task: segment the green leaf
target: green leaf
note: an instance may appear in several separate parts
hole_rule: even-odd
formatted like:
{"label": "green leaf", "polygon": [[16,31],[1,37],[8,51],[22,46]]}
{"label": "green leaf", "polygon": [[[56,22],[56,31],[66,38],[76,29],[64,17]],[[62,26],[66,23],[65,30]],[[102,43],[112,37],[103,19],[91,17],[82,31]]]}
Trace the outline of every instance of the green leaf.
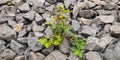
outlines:
{"label": "green leaf", "polygon": [[79,56],[78,54],[79,58],[82,58],[83,57],[82,52],[79,52]]}
{"label": "green leaf", "polygon": [[46,43],[45,46],[47,48],[48,48],[52,45],[50,43]]}
{"label": "green leaf", "polygon": [[55,40],[54,43],[55,46],[57,46],[61,43],[57,40]]}
{"label": "green leaf", "polygon": [[79,50],[75,50],[74,52],[74,56],[75,54],[76,56],[79,55]]}
{"label": "green leaf", "polygon": [[41,45],[44,45],[47,41],[47,40],[43,38],[39,38],[41,39],[37,40],[40,44],[41,42]]}
{"label": "green leaf", "polygon": [[48,25],[51,23],[47,21],[46,20],[45,24]]}
{"label": "green leaf", "polygon": [[71,11],[69,10],[64,10],[64,13],[69,13]]}

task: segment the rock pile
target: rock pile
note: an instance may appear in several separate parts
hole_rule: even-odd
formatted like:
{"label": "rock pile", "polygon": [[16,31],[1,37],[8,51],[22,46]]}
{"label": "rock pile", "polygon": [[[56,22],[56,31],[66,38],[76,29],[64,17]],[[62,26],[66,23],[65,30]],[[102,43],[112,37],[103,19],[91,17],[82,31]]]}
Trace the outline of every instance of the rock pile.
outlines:
{"label": "rock pile", "polygon": [[68,15],[70,24],[74,29],[74,31],[80,38],[85,37],[87,38],[86,48],[86,52],[84,53],[83,60],[120,60],[120,13],[120,1],[118,0],[0,0],[0,60],[80,60],[78,57],[74,56],[72,52],[68,49],[70,48],[69,40],[64,39],[60,46],[58,47],[53,47],[46,49],[41,44],[37,42],[38,38],[42,37],[46,35],[50,36],[52,33],[51,28],[46,26],[44,22],[47,21],[49,21],[50,23],[54,23],[51,20],[51,18],[53,14],[55,6],[59,6],[58,7],[63,4],[64,4],[65,8],[70,10],[71,11]]}

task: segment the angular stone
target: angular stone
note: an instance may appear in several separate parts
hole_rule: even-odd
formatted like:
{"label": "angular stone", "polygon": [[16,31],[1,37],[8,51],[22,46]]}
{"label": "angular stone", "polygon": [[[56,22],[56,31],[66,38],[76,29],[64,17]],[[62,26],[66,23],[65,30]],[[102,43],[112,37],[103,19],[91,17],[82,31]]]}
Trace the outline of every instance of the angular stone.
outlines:
{"label": "angular stone", "polygon": [[57,0],[46,0],[47,2],[52,4],[57,2]]}
{"label": "angular stone", "polygon": [[93,51],[86,53],[86,59],[89,60],[103,60],[99,53],[95,52],[91,52]]}
{"label": "angular stone", "polygon": [[21,55],[23,54],[26,48],[27,47],[23,45],[14,40],[11,40],[10,48],[18,54]]}
{"label": "angular stone", "polygon": [[27,42],[28,46],[32,49],[30,50],[37,51],[38,51],[42,49],[42,45],[36,41],[39,39],[36,37],[29,37],[27,38]]}
{"label": "angular stone", "polygon": [[23,15],[23,18],[27,19],[31,21],[35,19],[35,13],[37,12],[33,11],[31,11],[27,12],[27,13]]}
{"label": "angular stone", "polygon": [[47,36],[51,37],[52,35],[52,31],[50,27],[47,27],[45,31],[44,31]]}
{"label": "angular stone", "polygon": [[86,19],[95,18],[97,14],[95,11],[91,10],[82,10],[80,11],[79,12],[79,17],[82,17]]}
{"label": "angular stone", "polygon": [[15,31],[8,26],[6,25],[0,25],[0,38],[3,39],[4,39],[10,42],[12,40],[10,39],[15,39],[16,38],[16,34]]}
{"label": "angular stone", "polygon": [[24,56],[16,56],[14,60],[24,60]]}
{"label": "angular stone", "polygon": [[96,4],[100,4],[101,0],[90,0],[92,1]]}
{"label": "angular stone", "polygon": [[109,43],[113,40],[113,37],[107,36],[105,36],[101,38],[99,42],[99,45],[102,49],[103,51]]}
{"label": "angular stone", "polygon": [[87,1],[85,2],[88,7],[88,8],[92,8],[96,6],[96,4],[90,1]]}
{"label": "angular stone", "polygon": [[108,10],[112,10],[115,9],[116,5],[115,4],[111,2],[112,3],[107,3],[104,7],[104,9]]}
{"label": "angular stone", "polygon": [[17,8],[22,12],[26,12],[30,11],[30,7],[28,3],[24,3]]}
{"label": "angular stone", "polygon": [[41,14],[40,16],[37,12],[35,15],[35,20],[37,21],[41,21],[42,19]]}
{"label": "angular stone", "polygon": [[32,23],[32,30],[35,32],[40,32],[44,30],[45,28],[41,26],[39,26],[34,20]]}
{"label": "angular stone", "polygon": [[85,37],[91,36],[95,36],[97,31],[98,30],[96,30],[89,26],[85,26],[81,27],[83,28],[81,32],[81,34],[87,36]]}
{"label": "angular stone", "polygon": [[5,46],[5,42],[1,40],[0,41],[0,54],[4,52],[3,51],[7,48]]}
{"label": "angular stone", "polygon": [[12,0],[12,3],[16,6],[20,6],[23,2],[23,0]]}
{"label": "angular stone", "polygon": [[90,25],[91,23],[92,22],[88,19],[82,18],[79,19],[81,20],[79,20],[81,25]]}
{"label": "angular stone", "polygon": [[67,56],[58,51],[53,51],[52,53],[47,56],[44,60],[66,60],[67,58]]}
{"label": "angular stone", "polygon": [[47,55],[54,51],[54,47],[52,47],[42,50],[42,53],[46,55]]}
{"label": "angular stone", "polygon": [[59,46],[60,51],[64,53],[65,54],[70,52],[69,48],[70,49],[69,41],[65,39],[63,39],[63,40]]}
{"label": "angular stone", "polygon": [[91,51],[96,51],[94,50],[98,51],[99,49],[99,48],[98,44],[94,43],[88,43],[87,45],[86,43],[85,49]]}
{"label": "angular stone", "polygon": [[86,43],[86,44],[90,43],[94,43],[98,44],[99,40],[98,38],[94,37],[88,37]]}
{"label": "angular stone", "polygon": [[27,33],[26,28],[25,28],[21,30],[18,35],[19,39],[21,37],[24,37]]}
{"label": "angular stone", "polygon": [[8,24],[12,27],[14,27],[14,25],[18,24],[16,22],[12,20],[8,20]]}
{"label": "angular stone", "polygon": [[21,38],[17,38],[18,41],[23,44],[27,44],[27,37],[23,37]]}
{"label": "angular stone", "polygon": [[1,56],[2,59],[5,60],[13,60],[16,55],[16,53],[9,49],[5,49]]}
{"label": "angular stone", "polygon": [[69,55],[68,60],[81,60],[71,52],[70,53],[70,57]]}
{"label": "angular stone", "polygon": [[42,33],[38,32],[34,32],[35,37],[41,37],[46,36]]}
{"label": "angular stone", "polygon": [[74,29],[74,31],[78,31],[80,28],[80,23],[76,20],[72,20],[72,26]]}
{"label": "angular stone", "polygon": [[15,16],[15,15],[17,8],[13,6],[8,6],[10,7],[6,7],[5,10],[8,16]]}
{"label": "angular stone", "polygon": [[56,5],[52,5],[45,8],[45,9],[49,11],[49,12],[53,12],[53,10],[55,6]]}
{"label": "angular stone", "polygon": [[102,21],[104,23],[113,23],[115,20],[114,16],[98,16],[97,18],[101,19],[99,20]]}
{"label": "angular stone", "polygon": [[79,10],[81,10],[85,7],[85,3],[81,2],[79,2],[74,6],[73,11],[73,18],[76,18],[79,12]]}
{"label": "angular stone", "polygon": [[0,4],[3,4],[9,1],[12,1],[10,0],[0,0]]}
{"label": "angular stone", "polygon": [[111,25],[113,26],[110,26],[110,30],[111,34],[120,34],[120,26],[115,25]]}
{"label": "angular stone", "polygon": [[45,56],[43,54],[39,53],[30,52],[29,59],[30,60],[44,60]]}
{"label": "angular stone", "polygon": [[111,13],[111,11],[105,10],[96,10],[96,11],[100,16],[103,15],[110,15]]}

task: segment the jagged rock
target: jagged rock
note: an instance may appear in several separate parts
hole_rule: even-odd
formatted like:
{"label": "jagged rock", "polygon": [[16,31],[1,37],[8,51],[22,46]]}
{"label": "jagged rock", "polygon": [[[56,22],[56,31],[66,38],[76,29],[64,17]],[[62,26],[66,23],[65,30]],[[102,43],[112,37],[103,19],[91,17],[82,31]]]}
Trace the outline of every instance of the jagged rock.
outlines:
{"label": "jagged rock", "polygon": [[3,51],[7,48],[5,46],[5,42],[2,40],[0,40],[0,54],[4,52]]}
{"label": "jagged rock", "polygon": [[26,34],[27,34],[26,28],[23,29],[19,32],[18,37],[24,37],[25,35]]}
{"label": "jagged rock", "polygon": [[13,60],[16,55],[16,53],[9,49],[5,49],[1,56],[2,59],[5,60]]}
{"label": "jagged rock", "polygon": [[43,50],[42,51],[43,54],[47,55],[54,51],[54,47],[49,47],[51,48],[47,48]]}
{"label": "jagged rock", "polygon": [[8,2],[8,1],[12,1],[10,0],[0,0],[0,4],[4,4]]}
{"label": "jagged rock", "polygon": [[30,60],[44,60],[45,56],[43,54],[39,53],[30,52],[29,59]]}
{"label": "jagged rock", "polygon": [[45,34],[50,37],[51,37],[53,32],[52,31],[50,27],[47,27],[45,30]]}
{"label": "jagged rock", "polygon": [[21,31],[23,27],[23,23],[18,23],[20,24],[16,24],[13,26],[13,30],[17,31],[15,32],[20,32]]}
{"label": "jagged rock", "polygon": [[10,48],[18,54],[21,55],[23,54],[26,48],[27,47],[23,45],[14,40],[11,40]]}
{"label": "jagged rock", "polygon": [[78,31],[80,28],[80,23],[76,20],[72,20],[72,26],[74,29],[74,31]]}
{"label": "jagged rock", "polygon": [[15,39],[16,38],[16,34],[15,31],[8,26],[4,24],[5,25],[0,25],[0,38],[3,39],[4,39],[10,42],[12,40],[10,39]]}
{"label": "jagged rock", "polygon": [[71,60],[81,60],[71,52],[70,51],[70,56],[66,59]]}
{"label": "jagged rock", "polygon": [[47,56],[44,60],[66,60],[67,58],[67,56],[63,54],[59,51],[53,51],[52,53]]}
{"label": "jagged rock", "polygon": [[42,45],[36,41],[39,39],[36,37],[29,37],[27,38],[27,42],[28,46],[32,49],[30,50],[37,51],[38,51],[42,49]]}
{"label": "jagged rock", "polygon": [[24,56],[16,56],[14,60],[24,60]]}
{"label": "jagged rock", "polygon": [[113,23],[115,20],[114,16],[98,16],[97,18],[101,19],[99,20],[102,21],[104,23]]}
{"label": "jagged rock", "polygon": [[62,42],[59,46],[60,51],[64,53],[65,54],[70,52],[69,48],[70,49],[69,41],[65,39],[64,38]]}
{"label": "jagged rock", "polygon": [[23,37],[21,38],[17,38],[18,41],[23,44],[27,44],[27,37]]}
{"label": "jagged rock", "polygon": [[22,5],[18,6],[18,9],[22,12],[26,12],[30,11],[30,7],[28,3],[23,3]]}
{"label": "jagged rock", "polygon": [[103,60],[99,53],[90,51],[91,52],[86,53],[86,59],[89,60]]}
{"label": "jagged rock", "polygon": [[27,13],[23,15],[23,18],[27,19],[31,21],[35,19],[35,13],[37,12],[33,11],[31,11],[27,12]]}

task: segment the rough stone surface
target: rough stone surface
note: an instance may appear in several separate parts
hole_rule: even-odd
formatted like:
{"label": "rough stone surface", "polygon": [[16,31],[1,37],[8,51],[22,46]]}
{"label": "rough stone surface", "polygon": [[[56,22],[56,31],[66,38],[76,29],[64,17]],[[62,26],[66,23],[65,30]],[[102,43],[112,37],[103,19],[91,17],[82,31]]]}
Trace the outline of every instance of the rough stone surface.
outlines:
{"label": "rough stone surface", "polygon": [[37,42],[38,38],[36,37],[28,37],[27,39],[27,43],[30,48],[34,51],[38,51],[42,49],[42,45],[41,47],[40,43]]}
{"label": "rough stone surface", "polygon": [[95,52],[91,52],[93,51],[86,53],[86,59],[89,60],[102,60],[102,59],[99,53]]}
{"label": "rough stone surface", "polygon": [[114,16],[98,16],[98,17],[102,22],[107,23],[113,23],[115,21]]}
{"label": "rough stone surface", "polygon": [[70,50],[69,41],[65,39],[63,39],[63,40],[59,47],[60,51],[64,53],[69,53],[70,52],[69,48]]}
{"label": "rough stone surface", "polygon": [[[8,26],[6,25],[0,25],[0,38],[2,39],[6,39],[7,41],[11,41],[11,39],[15,39],[16,38],[16,34],[15,31]],[[8,33],[9,33],[9,34],[8,35]]]}
{"label": "rough stone surface", "polygon": [[44,60],[66,60],[67,58],[67,56],[63,54],[59,51],[53,51],[52,53],[47,56]]}
{"label": "rough stone surface", "polygon": [[74,29],[74,31],[78,31],[80,28],[80,23],[76,20],[72,20],[72,26]]}
{"label": "rough stone surface", "polygon": [[30,52],[29,59],[30,60],[44,60],[45,56],[43,54],[39,53]]}
{"label": "rough stone surface", "polygon": [[22,12],[26,12],[30,11],[30,7],[28,3],[25,3],[21,5],[17,8]]}
{"label": "rough stone surface", "polygon": [[2,59],[5,60],[13,60],[16,55],[16,53],[9,49],[5,49],[1,56]]}
{"label": "rough stone surface", "polygon": [[26,48],[27,47],[23,45],[14,40],[11,40],[10,48],[18,54],[21,55],[23,54]]}

